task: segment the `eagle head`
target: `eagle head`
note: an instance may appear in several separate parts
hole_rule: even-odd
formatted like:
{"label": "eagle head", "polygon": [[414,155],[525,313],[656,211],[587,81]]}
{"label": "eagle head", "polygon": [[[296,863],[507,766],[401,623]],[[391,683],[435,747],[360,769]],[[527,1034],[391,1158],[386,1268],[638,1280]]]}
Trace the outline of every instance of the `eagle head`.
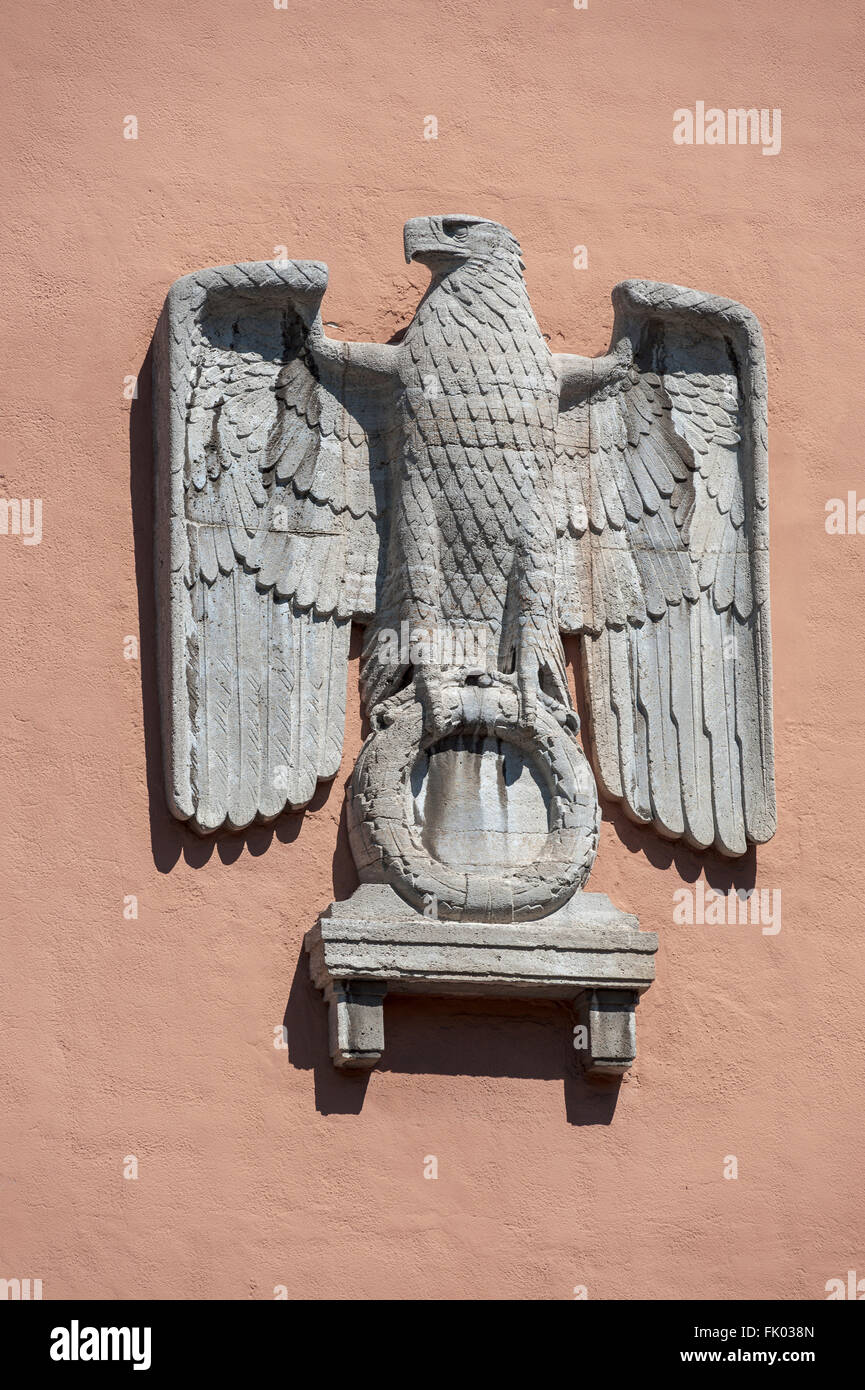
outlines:
{"label": "eagle head", "polygon": [[407,221],[404,227],[404,246],[406,263],[416,260],[426,265],[435,273],[447,271],[462,261],[515,259],[523,270],[519,242],[505,226],[490,220],[466,215],[446,215],[414,218]]}

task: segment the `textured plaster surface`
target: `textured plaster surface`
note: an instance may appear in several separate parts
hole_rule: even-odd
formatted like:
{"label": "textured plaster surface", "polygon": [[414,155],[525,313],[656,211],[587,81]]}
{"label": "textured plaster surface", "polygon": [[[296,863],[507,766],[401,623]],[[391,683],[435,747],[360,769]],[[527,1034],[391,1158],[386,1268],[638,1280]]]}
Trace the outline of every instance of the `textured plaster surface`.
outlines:
{"label": "textured plaster surface", "polygon": [[[593,1297],[825,1297],[824,1283],[862,1262],[862,943],[864,538],[826,535],[825,501],[863,488],[859,449],[865,290],[861,253],[862,11],[850,0],[823,9],[772,2],[660,6],[557,3],[293,5],[215,3],[201,10],[103,1],[60,11],[17,3],[7,11],[4,77],[3,495],[44,498],[42,544],[1,535],[4,744],[0,1186],[2,1276],[42,1278],[45,1297],[270,1297],[279,1283],[293,1296],[570,1298],[579,1284]],[[402,261],[403,220],[453,206],[518,227],[533,305],[555,351],[603,353],[610,337],[610,286],[634,274],[731,295],[756,312],[766,334],[770,389],[772,566],[778,836],[737,868],[663,843],[619,818],[604,821],[592,886],[660,935],[656,982],[640,1004],[638,1064],[622,1085],[582,1080],[563,1004],[397,998],[386,1001],[387,1060],[370,1078],[335,1075],[328,1058],[326,1012],[308,979],[301,938],[319,912],[356,885],[342,814],[343,786],[362,741],[353,650],[344,767],[305,816],[205,845],[170,819],[161,785],[153,644],[149,343],[168,285],[196,267],[286,254],[328,260],[327,314],[333,336],[384,341],[407,322],[427,273]],[[783,151],[674,146],[672,111],[699,101],[782,109]],[[672,894],[704,873],[710,885],[782,890],[782,927],[675,925]],[[123,660],[125,636],[140,636],[141,660]],[[139,373],[138,400],[123,400],[124,377]],[[586,244],[590,268],[572,269],[573,246]],[[438,116],[439,140],[421,139],[426,115]],[[128,114],[139,117],[138,141],[121,138]],[[138,920],[123,919],[124,895],[138,897]],[[738,1180],[723,1180],[726,1155],[738,1156]],[[121,1176],[128,1154],[139,1159],[138,1181]],[[438,1180],[423,1179],[426,1156],[438,1157]],[[285,1017],[289,1049],[272,1046]]]}

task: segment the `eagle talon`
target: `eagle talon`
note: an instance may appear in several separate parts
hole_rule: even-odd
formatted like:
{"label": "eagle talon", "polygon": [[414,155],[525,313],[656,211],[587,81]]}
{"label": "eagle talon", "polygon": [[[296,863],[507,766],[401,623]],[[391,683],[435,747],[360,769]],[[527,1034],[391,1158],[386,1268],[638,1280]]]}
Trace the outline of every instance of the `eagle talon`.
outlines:
{"label": "eagle talon", "polygon": [[539,662],[533,650],[529,649],[520,659],[517,672],[518,702],[517,724],[524,729],[530,731],[537,727],[537,710],[539,687]]}
{"label": "eagle talon", "polygon": [[423,730],[426,735],[441,737],[446,733],[447,715],[442,695],[443,683],[440,673],[431,673],[417,668],[415,676],[415,691],[423,710]]}
{"label": "eagle talon", "polygon": [[537,720],[537,700],[533,692],[521,690],[519,696],[517,722],[519,727],[530,732],[536,728]]}

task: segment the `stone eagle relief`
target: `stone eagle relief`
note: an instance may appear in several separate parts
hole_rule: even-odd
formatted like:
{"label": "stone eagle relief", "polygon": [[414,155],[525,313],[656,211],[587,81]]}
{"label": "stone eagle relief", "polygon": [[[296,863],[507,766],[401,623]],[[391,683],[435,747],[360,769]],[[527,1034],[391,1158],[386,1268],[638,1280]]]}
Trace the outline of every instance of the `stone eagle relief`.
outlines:
{"label": "stone eagle relief", "polygon": [[[365,625],[361,693],[371,729],[350,780],[348,825],[361,885],[349,903],[334,903],[306,937],[313,977],[331,1003],[331,1052],[337,1065],[372,1066],[383,1048],[381,1001],[386,990],[510,994],[572,999],[585,1023],[588,1069],[619,1073],[633,1062],[635,998],[651,983],[656,938],[598,894],[583,892],[596,853],[600,815],[596,787],[662,836],[737,857],[775,833],[768,573],[767,391],[764,349],[757,319],[737,302],[669,285],[631,279],[615,287],[612,350],[600,359],[550,352],[530,307],[519,244],[504,226],[478,217],[412,218],[404,228],[405,255],[430,267],[431,283],[399,344],[333,342],[319,315],[328,272],[321,262],[255,262],[207,270],[181,278],[170,290],[155,341],[159,666],[166,782],[171,812],[202,834],[241,828],[305,806],[341,763],[351,622]],[[560,634],[579,634],[591,765],[581,749]]]}

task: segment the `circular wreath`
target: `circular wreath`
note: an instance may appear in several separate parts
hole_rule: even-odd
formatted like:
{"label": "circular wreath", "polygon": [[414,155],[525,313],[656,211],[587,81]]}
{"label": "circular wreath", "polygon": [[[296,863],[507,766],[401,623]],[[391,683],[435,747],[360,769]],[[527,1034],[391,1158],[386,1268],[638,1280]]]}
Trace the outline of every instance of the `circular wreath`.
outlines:
{"label": "circular wreath", "polygon": [[[555,702],[540,698],[532,728],[517,722],[517,695],[513,686],[500,681],[487,686],[448,683],[441,691],[444,719],[433,735],[423,729],[423,710],[410,688],[384,703],[376,713],[377,726],[366,740],[356,764],[349,790],[349,830],[352,847],[361,878],[382,878],[415,908],[440,918],[494,922],[525,921],[545,916],[564,904],[586,882],[597,852],[600,812],[594,780],[589,765],[570,728],[559,723],[552,711]],[[492,736],[517,747],[543,780],[549,792],[549,828],[544,849],[537,861],[508,870],[459,869],[436,860],[427,850],[411,812],[410,777],[418,755],[458,732]]]}

